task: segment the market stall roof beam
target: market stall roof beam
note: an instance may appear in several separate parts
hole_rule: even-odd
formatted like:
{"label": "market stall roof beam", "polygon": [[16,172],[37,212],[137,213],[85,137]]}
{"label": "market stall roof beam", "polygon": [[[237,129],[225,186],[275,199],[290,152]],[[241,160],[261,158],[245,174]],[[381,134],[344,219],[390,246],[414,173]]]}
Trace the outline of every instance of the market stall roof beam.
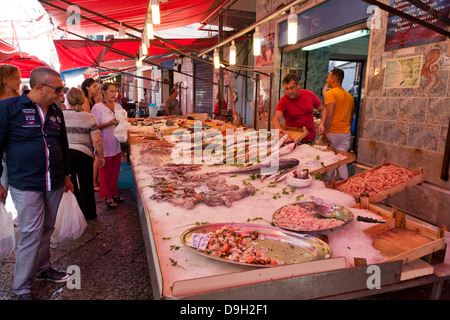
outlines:
{"label": "market stall roof beam", "polygon": [[[167,50],[177,52],[177,53],[190,58],[206,64],[213,66],[213,63],[196,57],[177,49],[164,46],[162,46],[154,42],[150,42],[154,45],[167,49]],[[100,22],[96,21],[95,20],[81,15],[82,18],[99,25],[117,32],[119,31],[118,29]],[[41,2],[54,8],[59,10],[66,11],[65,9],[57,6],[45,0],[38,0]],[[261,74],[269,77],[269,74],[257,70],[253,70],[253,72]],[[136,39],[140,39],[142,38],[133,34],[127,33],[125,34],[129,36]],[[228,71],[236,74],[240,74],[235,71],[227,68],[222,68]],[[177,70],[171,69],[164,67],[164,69],[170,70],[181,73]],[[57,28],[61,30],[70,33],[69,31],[59,27]],[[164,41],[168,43],[168,40],[160,38],[160,41]],[[155,65],[160,67],[160,65],[154,63],[149,63]],[[253,79],[252,77],[244,75],[246,77]],[[149,62],[144,59],[143,62]],[[175,42],[170,41],[171,44]],[[142,32],[139,29],[138,32]],[[82,38],[82,36],[76,35]],[[71,33],[75,35],[77,34]],[[107,19],[106,17],[103,18]]]}
{"label": "market stall roof beam", "polygon": [[236,33],[232,36],[207,49],[201,51],[202,54],[204,54],[222,46],[252,31],[256,27],[277,17],[284,12],[288,10],[292,7],[296,5],[300,5],[309,2],[309,0],[296,0],[291,2],[270,14],[252,24]]}
{"label": "market stall roof beam", "polygon": [[[69,5],[75,5],[79,7],[80,9],[109,21],[113,22],[119,25],[120,25],[121,22],[111,18],[103,15],[97,12],[91,10],[79,5],[66,0],[59,0],[59,1]],[[176,43],[167,39],[162,38],[156,35],[154,35],[155,39],[165,42],[166,42],[189,51],[197,53],[199,52],[199,50],[190,48]],[[144,32],[143,31],[128,24],[122,22],[122,26],[142,34]],[[40,1],[44,3],[46,2],[44,1]],[[150,42],[152,41],[149,38]]]}
{"label": "market stall roof beam", "polygon": [[[123,55],[130,58],[134,59],[137,58],[133,55],[129,53],[125,52],[103,43],[95,41],[72,32],[64,29],[60,27],[58,27],[58,29],[64,32],[66,32],[73,35],[85,40],[88,41],[94,42],[106,47],[115,52]],[[218,84],[212,81],[201,78],[194,76],[191,74],[186,73],[167,67],[155,62],[147,61],[147,58],[142,61],[145,62],[149,64],[154,65],[162,69],[166,69],[172,71],[191,77],[216,85],[218,85]],[[98,67],[102,67],[100,66],[95,66]]]}

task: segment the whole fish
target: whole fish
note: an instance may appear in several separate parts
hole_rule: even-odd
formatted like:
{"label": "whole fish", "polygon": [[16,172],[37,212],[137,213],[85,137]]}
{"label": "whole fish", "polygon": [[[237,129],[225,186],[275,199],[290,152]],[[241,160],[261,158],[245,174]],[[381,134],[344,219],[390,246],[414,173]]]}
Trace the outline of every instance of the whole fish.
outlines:
{"label": "whole fish", "polygon": [[[271,161],[266,161],[261,163],[234,170],[224,172],[220,172],[220,174],[244,173],[251,173],[258,172],[262,169],[264,168],[268,168],[275,165],[272,165]],[[285,169],[292,168],[298,166],[300,162],[298,159],[292,158],[288,158],[286,159],[279,159],[278,162],[278,166],[274,172]]]}

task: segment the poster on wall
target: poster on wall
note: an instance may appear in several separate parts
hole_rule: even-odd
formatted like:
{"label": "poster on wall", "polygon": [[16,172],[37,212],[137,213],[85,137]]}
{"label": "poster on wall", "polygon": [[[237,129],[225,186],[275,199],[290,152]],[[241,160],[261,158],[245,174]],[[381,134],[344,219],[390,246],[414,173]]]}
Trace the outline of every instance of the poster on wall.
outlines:
{"label": "poster on wall", "polygon": [[422,62],[422,56],[414,56],[412,57],[404,58],[387,60],[386,62],[384,87],[385,89],[406,88],[415,88],[419,87],[420,81],[420,77]]}
{"label": "poster on wall", "polygon": [[[386,34],[385,51],[389,51],[399,49],[446,40],[445,36],[417,24],[413,22],[389,13],[388,17]],[[444,22],[439,20],[418,8],[409,2],[402,0],[390,0],[390,6],[398,10],[410,15],[423,21],[434,25],[445,30],[447,27]],[[450,7],[448,4],[448,0],[423,0],[421,1],[440,13],[444,16],[448,16],[450,11]]]}

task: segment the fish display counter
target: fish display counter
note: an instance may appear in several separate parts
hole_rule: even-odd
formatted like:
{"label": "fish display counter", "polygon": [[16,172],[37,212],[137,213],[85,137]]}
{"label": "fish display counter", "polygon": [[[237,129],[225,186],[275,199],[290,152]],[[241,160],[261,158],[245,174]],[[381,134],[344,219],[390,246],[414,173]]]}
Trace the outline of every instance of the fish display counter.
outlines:
{"label": "fish display counter", "polygon": [[[320,169],[352,162],[354,158],[348,155],[337,153],[324,146],[290,144],[280,139],[276,148],[265,140],[256,151],[270,156],[264,161],[249,164],[245,161],[252,158],[252,150],[248,150],[248,140],[244,141],[242,149],[237,148],[237,139],[201,141],[196,145],[193,140],[183,140],[180,136],[166,135],[130,140],[130,161],[135,181],[135,186],[152,282],[154,297],[160,299],[307,299],[336,295],[341,292],[367,289],[367,266],[358,266],[354,263],[363,257],[367,265],[378,264],[383,275],[383,285],[399,283],[403,261],[390,261],[372,245],[372,235],[364,232],[369,227],[387,222],[394,217],[390,212],[383,212],[360,206],[352,195],[335,189],[326,188],[325,183],[318,178],[327,173]],[[326,277],[335,284],[320,288],[313,284],[319,274]],[[293,179],[300,179],[305,171],[312,174],[307,177],[308,182],[300,185],[292,183]],[[131,135],[145,137],[144,131],[135,130]],[[350,287],[343,280],[356,279]],[[277,166],[273,168],[273,162],[267,160],[276,157]],[[233,151],[224,150],[231,145],[235,145]],[[298,215],[304,215],[300,222],[295,220]],[[262,146],[271,146],[268,153]],[[332,218],[323,214],[336,214]],[[345,221],[338,220],[344,216]]]}

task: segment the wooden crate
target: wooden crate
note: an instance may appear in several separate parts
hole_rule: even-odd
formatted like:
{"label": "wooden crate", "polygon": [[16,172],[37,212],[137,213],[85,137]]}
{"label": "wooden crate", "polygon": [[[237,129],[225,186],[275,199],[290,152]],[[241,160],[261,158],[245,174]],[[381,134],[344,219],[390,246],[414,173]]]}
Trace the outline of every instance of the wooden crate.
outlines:
{"label": "wooden crate", "polygon": [[373,247],[379,251],[385,258],[382,262],[401,260],[405,264],[446,248],[444,230],[440,228],[434,230],[425,226],[412,221],[406,218],[404,213],[393,209],[392,212],[375,206],[366,199],[352,207],[370,210],[386,220],[386,223],[377,224],[364,230],[364,232],[372,237],[373,241]]}
{"label": "wooden crate", "polygon": [[333,152],[336,154],[344,155],[345,157],[344,159],[323,167],[316,170],[310,171],[310,174],[323,174],[332,170],[340,167],[340,166],[348,164],[353,162],[356,161],[356,155],[352,152],[346,152],[338,150],[335,149],[329,146],[328,145],[327,149],[329,152]]}
{"label": "wooden crate", "polygon": [[[404,190],[408,187],[424,182],[425,176],[424,170],[421,166],[418,170],[408,168],[398,165],[390,163],[389,159],[384,159],[383,163],[349,178],[338,182],[335,184],[336,189],[341,190],[340,187],[343,183],[344,184],[350,180],[360,176],[364,174],[367,174],[378,169],[383,166],[392,165],[412,171],[416,173],[414,177],[408,180],[389,189],[380,192],[368,198],[370,203],[375,203],[387,198]],[[358,200],[365,195],[360,195],[350,194]],[[345,192],[344,190],[341,191]]]}

